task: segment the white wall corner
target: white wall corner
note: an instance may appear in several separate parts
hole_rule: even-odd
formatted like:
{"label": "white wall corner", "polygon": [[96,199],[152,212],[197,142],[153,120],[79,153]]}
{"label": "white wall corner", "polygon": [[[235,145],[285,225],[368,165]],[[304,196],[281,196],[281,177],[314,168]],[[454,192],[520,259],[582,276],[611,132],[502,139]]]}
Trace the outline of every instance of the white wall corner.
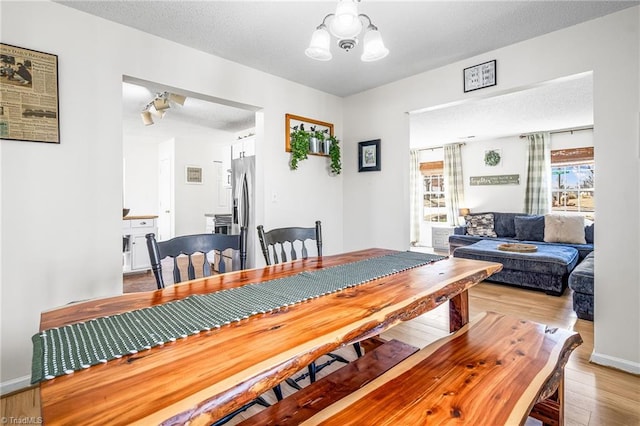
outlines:
{"label": "white wall corner", "polygon": [[0,383],[0,395],[3,396],[16,391],[27,388],[31,386],[30,382],[31,376],[23,376],[17,378],[11,379]]}
{"label": "white wall corner", "polygon": [[615,368],[622,371],[637,375],[640,375],[640,363],[611,356],[598,353],[594,351],[591,355],[590,362],[603,366]]}

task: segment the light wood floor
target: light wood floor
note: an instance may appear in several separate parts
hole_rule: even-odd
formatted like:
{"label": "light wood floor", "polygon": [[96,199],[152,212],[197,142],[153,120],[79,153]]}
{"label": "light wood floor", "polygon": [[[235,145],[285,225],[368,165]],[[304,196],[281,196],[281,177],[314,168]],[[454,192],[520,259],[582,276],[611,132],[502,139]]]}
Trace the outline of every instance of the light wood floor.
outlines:
{"label": "light wood floor", "polygon": [[[578,320],[571,308],[571,294],[568,289],[562,297],[547,296],[543,293],[530,291],[487,283],[483,283],[470,290],[470,303],[472,316],[486,310],[501,312],[553,326],[576,330],[581,334],[584,343],[574,351],[566,367],[565,401],[566,405],[565,420],[567,425],[615,425],[636,426],[640,425],[640,377],[590,363],[589,358],[593,348],[593,322]],[[387,338],[394,338],[421,347],[446,333],[448,322],[446,306],[442,307],[411,321],[398,325],[381,336]],[[40,403],[37,387],[1,398],[1,417],[21,419],[13,423],[30,424],[37,424],[40,413]],[[34,419],[31,423],[23,421],[31,417]]]}

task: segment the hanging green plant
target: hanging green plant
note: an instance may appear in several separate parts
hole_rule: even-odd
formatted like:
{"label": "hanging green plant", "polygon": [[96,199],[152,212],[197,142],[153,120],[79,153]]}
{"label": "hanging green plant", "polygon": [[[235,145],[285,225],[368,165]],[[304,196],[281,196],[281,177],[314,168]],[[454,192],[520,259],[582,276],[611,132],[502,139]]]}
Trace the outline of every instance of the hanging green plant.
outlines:
{"label": "hanging green plant", "polygon": [[330,169],[332,173],[337,175],[341,173],[341,153],[339,144],[339,140],[334,136],[329,136],[326,140],[330,142],[329,150],[330,164]]}
{"label": "hanging green plant", "polygon": [[290,134],[291,157],[290,164],[290,169],[295,171],[298,167],[298,162],[308,158],[309,145],[310,141],[310,133],[304,130],[304,124],[300,124],[299,126],[294,126],[293,130]]}
{"label": "hanging green plant", "polygon": [[500,153],[496,150],[489,150],[485,152],[484,161],[486,166],[495,166],[499,164],[501,159]]}

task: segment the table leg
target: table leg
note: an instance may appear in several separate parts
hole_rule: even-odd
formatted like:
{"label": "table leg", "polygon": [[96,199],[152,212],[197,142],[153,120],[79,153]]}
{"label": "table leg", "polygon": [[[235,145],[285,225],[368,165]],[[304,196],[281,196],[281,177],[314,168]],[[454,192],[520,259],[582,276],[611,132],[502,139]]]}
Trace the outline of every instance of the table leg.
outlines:
{"label": "table leg", "polygon": [[468,291],[465,291],[455,296],[449,300],[449,310],[450,332],[455,332],[469,322],[469,312]]}

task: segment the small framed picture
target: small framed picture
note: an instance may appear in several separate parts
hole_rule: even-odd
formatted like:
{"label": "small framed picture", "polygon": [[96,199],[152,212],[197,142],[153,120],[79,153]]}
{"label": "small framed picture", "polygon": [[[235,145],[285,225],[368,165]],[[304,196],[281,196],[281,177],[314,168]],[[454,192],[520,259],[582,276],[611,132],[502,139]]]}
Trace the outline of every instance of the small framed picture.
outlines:
{"label": "small framed picture", "polygon": [[202,167],[198,166],[186,166],[185,168],[186,184],[203,184],[203,172]]}
{"label": "small framed picture", "polygon": [[471,91],[487,87],[493,86],[497,85],[496,60],[494,60],[463,69],[463,83],[465,93]]}
{"label": "small framed picture", "polygon": [[381,171],[381,157],[380,144],[381,140],[377,139],[358,143],[358,172],[373,171]]}

